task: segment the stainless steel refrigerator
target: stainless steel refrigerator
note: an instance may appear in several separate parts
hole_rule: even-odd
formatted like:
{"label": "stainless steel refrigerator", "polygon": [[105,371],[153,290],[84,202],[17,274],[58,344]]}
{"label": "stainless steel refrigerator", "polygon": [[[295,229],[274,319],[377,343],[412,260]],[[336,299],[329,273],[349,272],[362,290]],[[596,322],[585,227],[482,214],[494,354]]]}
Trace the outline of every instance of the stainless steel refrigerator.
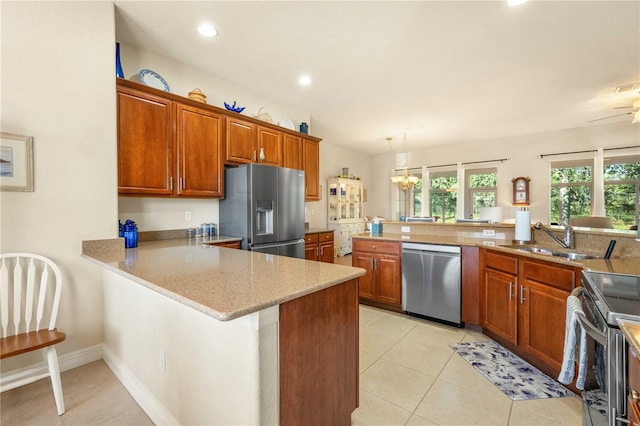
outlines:
{"label": "stainless steel refrigerator", "polygon": [[257,164],[249,164],[225,169],[225,198],[219,201],[219,235],[235,236],[242,237],[241,249],[299,258],[304,258],[304,194],[305,182],[304,171]]}

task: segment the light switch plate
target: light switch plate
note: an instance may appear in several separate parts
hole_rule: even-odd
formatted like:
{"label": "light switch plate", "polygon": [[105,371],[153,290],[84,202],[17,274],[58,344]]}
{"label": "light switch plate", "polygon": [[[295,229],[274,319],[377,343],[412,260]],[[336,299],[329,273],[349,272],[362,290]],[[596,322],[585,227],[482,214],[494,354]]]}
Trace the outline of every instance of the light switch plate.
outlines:
{"label": "light switch plate", "polygon": [[483,230],[483,236],[486,237],[494,237],[495,235],[495,230],[491,229],[487,229]]}
{"label": "light switch plate", "polygon": [[405,233],[409,233],[410,231],[410,227],[408,226],[402,226],[401,228],[401,232]]}

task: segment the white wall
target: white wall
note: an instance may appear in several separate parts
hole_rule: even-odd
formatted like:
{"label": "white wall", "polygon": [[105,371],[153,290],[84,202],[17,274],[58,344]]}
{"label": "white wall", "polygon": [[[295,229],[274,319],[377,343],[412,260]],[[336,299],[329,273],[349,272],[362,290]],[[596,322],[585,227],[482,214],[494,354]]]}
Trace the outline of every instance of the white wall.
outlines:
{"label": "white wall", "polygon": [[[513,219],[515,209],[511,206],[512,198],[512,178],[519,176],[527,176],[531,178],[530,187],[530,197],[532,202],[530,208],[532,221],[549,222],[549,161],[558,160],[558,157],[539,158],[540,154],[567,152],[613,147],[638,146],[640,142],[640,125],[624,122],[516,137],[491,141],[443,145],[412,152],[409,167],[437,165],[508,158],[509,160],[498,164],[498,205],[503,206],[504,220]],[[391,217],[390,201],[392,188],[388,172],[397,165],[393,153],[372,157],[371,169],[376,171],[372,184],[376,189],[375,194],[369,196],[372,209],[382,216]],[[605,156],[616,153],[614,151],[606,151]]]}
{"label": "white wall", "polygon": [[[371,177],[370,156],[333,144],[328,140],[323,140],[320,144],[320,164],[319,179],[322,186],[322,199],[317,202],[306,202],[305,217],[311,228],[327,228],[327,179],[334,178],[341,174],[342,168],[349,167],[349,173],[359,177],[364,183],[364,188],[367,190],[369,198],[375,190],[371,183]],[[369,202],[364,203],[364,214],[369,216]]]}
{"label": "white wall", "polygon": [[219,321],[113,272],[105,270],[105,344],[107,348],[105,359],[156,424],[214,425],[247,424],[276,424],[278,417],[278,372],[277,361],[278,305],[231,321]]}
{"label": "white wall", "polygon": [[[103,342],[102,295],[102,281],[100,269],[81,258],[81,240],[117,237],[115,95],[114,58],[115,44],[113,4],[106,2],[1,2],[1,57],[2,63],[1,86],[1,131],[34,136],[35,192],[0,192],[1,248],[2,253],[19,251],[34,252],[50,257],[59,264],[63,274],[64,285],[57,327],[67,333],[67,340],[58,346],[59,355]],[[42,362],[41,354],[35,353],[1,361],[3,372]]]}

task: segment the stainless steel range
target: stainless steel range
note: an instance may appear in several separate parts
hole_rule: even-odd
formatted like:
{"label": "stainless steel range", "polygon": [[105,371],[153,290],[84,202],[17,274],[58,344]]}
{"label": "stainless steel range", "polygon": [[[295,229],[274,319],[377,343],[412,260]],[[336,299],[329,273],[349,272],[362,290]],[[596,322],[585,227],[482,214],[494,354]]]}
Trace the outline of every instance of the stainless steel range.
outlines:
{"label": "stainless steel range", "polygon": [[627,344],[617,324],[617,319],[621,318],[640,321],[640,276],[582,271],[582,305],[586,319],[580,318],[588,333],[595,341],[595,354],[589,354],[590,359],[595,361],[595,377],[606,401],[604,416],[587,403],[586,399],[589,392],[583,392],[583,425],[606,424],[610,426],[627,424]]}

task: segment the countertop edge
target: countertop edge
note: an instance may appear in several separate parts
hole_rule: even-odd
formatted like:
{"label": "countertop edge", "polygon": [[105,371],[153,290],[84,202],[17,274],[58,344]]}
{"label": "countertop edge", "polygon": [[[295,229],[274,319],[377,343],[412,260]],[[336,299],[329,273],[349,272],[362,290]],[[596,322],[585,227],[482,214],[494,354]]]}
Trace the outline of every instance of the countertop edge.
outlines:
{"label": "countertop edge", "polygon": [[[228,321],[239,318],[266,308],[278,305],[359,277],[367,272],[363,269],[343,265],[323,264],[323,267],[337,267],[344,268],[343,273],[337,278],[327,279],[316,284],[305,287],[278,297],[269,298],[246,307],[228,311],[221,311],[188,297],[179,294],[142,277],[130,273],[119,267],[114,266],[112,262],[120,260],[126,256],[126,251],[117,244],[122,239],[114,239],[113,241],[107,240],[105,251],[101,253],[106,257],[100,258],[100,254],[92,251],[80,253],[82,257],[103,268],[117,274],[191,308],[213,318],[222,321]],[[245,251],[238,251],[238,255],[245,255]],[[234,249],[217,248],[221,250],[238,250]],[[90,240],[86,246],[91,247]]]}

